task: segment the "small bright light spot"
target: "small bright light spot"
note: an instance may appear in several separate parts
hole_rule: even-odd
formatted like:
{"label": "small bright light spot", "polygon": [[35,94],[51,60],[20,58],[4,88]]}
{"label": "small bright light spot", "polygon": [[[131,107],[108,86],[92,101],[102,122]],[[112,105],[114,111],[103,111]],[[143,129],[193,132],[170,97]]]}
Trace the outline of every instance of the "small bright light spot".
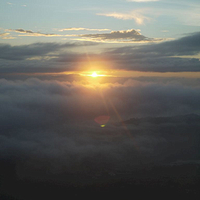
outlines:
{"label": "small bright light spot", "polygon": [[91,76],[93,77],[97,77],[98,76],[96,72],[93,72]]}
{"label": "small bright light spot", "polygon": [[102,71],[95,71],[91,72],[93,71],[90,71],[86,72],[80,73],[80,75],[85,76],[96,78],[101,77],[107,76],[108,75],[102,74],[101,75]]}

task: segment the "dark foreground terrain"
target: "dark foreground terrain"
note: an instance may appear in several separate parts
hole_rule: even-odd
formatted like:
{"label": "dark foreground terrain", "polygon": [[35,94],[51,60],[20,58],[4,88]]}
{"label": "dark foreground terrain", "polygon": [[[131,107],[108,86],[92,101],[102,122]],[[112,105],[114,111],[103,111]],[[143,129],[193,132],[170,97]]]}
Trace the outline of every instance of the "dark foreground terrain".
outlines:
{"label": "dark foreground terrain", "polygon": [[[1,161],[0,198],[2,200],[19,200],[52,199],[78,199],[82,198],[93,199],[102,199],[107,198],[118,199],[139,197],[139,199],[145,199],[151,197],[155,199],[163,199],[167,198],[174,199],[178,198],[197,199],[200,197],[200,164],[194,163],[177,163],[173,165],[165,166],[159,166],[140,169],[134,169],[136,170],[126,172],[117,170],[102,169],[101,171],[90,171],[90,173],[86,173],[82,172],[78,173],[66,173],[53,175],[49,175],[52,179],[45,180],[42,176],[44,169],[38,169],[38,173],[41,173],[41,178],[33,180],[27,179],[21,179],[16,175],[15,164],[3,161]],[[48,172],[45,173],[48,177]]]}

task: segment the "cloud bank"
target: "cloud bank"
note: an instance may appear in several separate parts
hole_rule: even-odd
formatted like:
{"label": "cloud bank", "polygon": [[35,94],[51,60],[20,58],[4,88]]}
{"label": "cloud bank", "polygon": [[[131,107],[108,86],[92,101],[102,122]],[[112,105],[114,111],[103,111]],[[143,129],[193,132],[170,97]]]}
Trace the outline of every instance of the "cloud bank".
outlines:
{"label": "cloud bank", "polygon": [[[93,62],[104,62],[109,69],[119,69],[137,71],[162,72],[191,72],[200,71],[200,62],[198,58],[200,51],[200,46],[198,41],[200,41],[200,33],[197,32],[176,40],[169,41],[158,43],[152,43],[147,45],[133,46],[127,46],[119,48],[108,48],[99,53],[80,51],[71,51],[77,47],[83,47],[97,45],[99,43],[89,42],[84,42],[66,43],[62,44],[58,43],[37,43],[28,45],[14,46],[3,44],[0,45],[0,57],[2,60],[0,68],[1,73],[27,72],[31,73],[33,72],[37,73],[44,72],[61,72],[77,70],[83,71],[85,70],[84,66],[90,63],[91,66]],[[86,37],[100,38],[112,40],[122,38],[126,38],[139,41],[147,41],[151,39],[144,36],[134,30],[129,31],[121,31],[112,32],[109,34],[88,34]],[[192,57],[196,55],[196,59]],[[17,60],[17,63],[12,61]]]}
{"label": "cloud bank", "polygon": [[[166,116],[193,113],[200,113],[200,96],[199,87],[188,87],[177,84],[158,84],[130,81],[121,84],[117,83],[93,87],[89,85],[55,81],[41,81],[37,79],[29,79],[25,81],[9,81],[0,79],[0,107],[1,111],[0,120],[1,131],[0,136],[0,162],[14,163],[15,176],[17,180],[30,181],[36,181],[37,185],[41,183],[54,183],[64,187],[68,191],[66,184],[72,186],[85,186],[92,184],[108,184],[111,179],[114,184],[129,180],[131,184],[144,184],[151,185],[161,177],[169,176],[165,174],[170,172],[171,181],[182,181],[179,176],[172,177],[173,166],[178,166],[184,173],[180,176],[185,178],[186,183],[194,181],[196,171],[192,168],[194,175],[188,174],[191,170],[183,166],[190,164],[199,166],[199,123],[194,120],[187,123],[180,121],[174,124],[169,122],[162,124],[143,123],[138,125],[132,124],[125,126],[118,121],[138,116]],[[102,115],[110,115],[110,120],[103,129],[94,119]],[[11,185],[16,182],[4,173],[3,176],[10,180],[8,191],[13,192]],[[149,176],[153,171],[146,173],[151,168],[155,169],[157,175]],[[155,166],[165,166],[164,170],[157,168]],[[162,179],[161,183],[166,184],[165,179]],[[10,169],[4,167],[3,172]],[[147,176],[150,183],[146,183]],[[141,170],[142,175],[137,171]]]}
{"label": "cloud bank", "polygon": [[[88,81],[76,82],[67,82],[67,76],[64,81],[31,79],[11,81],[4,79],[0,79],[0,169],[0,180],[4,183],[1,187],[0,197],[4,198],[13,197],[24,200],[37,198],[39,190],[41,196],[52,198],[61,196],[61,198],[76,194],[77,200],[86,195],[91,200],[98,194],[102,198],[107,194],[118,197],[130,196],[134,190],[138,195],[144,193],[149,195],[158,194],[159,198],[164,191],[169,195],[184,195],[195,196],[199,191],[198,179],[199,173],[200,140],[199,136],[200,128],[199,124],[200,112],[200,88],[198,83],[193,86],[189,84],[180,84],[177,79],[164,83],[157,81],[152,82],[141,80],[142,81],[126,80],[121,83],[117,80],[111,83],[101,84],[94,84]],[[110,116],[109,121],[101,127],[101,122],[95,121],[100,116]],[[139,117],[139,123],[122,123],[121,120],[126,120]],[[154,118],[159,116],[169,118]]]}
{"label": "cloud bank", "polygon": [[24,60],[31,57],[47,55],[49,53],[54,53],[59,50],[76,47],[91,45],[97,45],[96,43],[88,42],[76,42],[72,43],[35,43],[28,45],[13,46],[6,44],[0,44],[0,50],[1,54],[0,57],[1,59],[12,60]]}

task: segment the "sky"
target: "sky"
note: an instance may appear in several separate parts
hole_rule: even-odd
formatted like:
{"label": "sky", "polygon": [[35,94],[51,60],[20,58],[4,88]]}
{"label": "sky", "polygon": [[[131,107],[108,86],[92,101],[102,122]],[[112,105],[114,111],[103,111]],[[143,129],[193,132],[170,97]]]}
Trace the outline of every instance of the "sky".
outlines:
{"label": "sky", "polygon": [[17,0],[7,1],[1,0],[0,5],[0,189],[0,199],[30,200],[51,198],[58,199],[67,198],[71,195],[78,199],[85,197],[92,199],[99,197],[104,198],[108,194],[114,197],[128,197],[134,193],[143,197],[150,196],[189,197],[194,199],[199,195],[200,165],[200,103],[200,0],[182,0],[178,1],[166,0],[61,0],[54,1],[50,0]]}
{"label": "sky", "polygon": [[[121,75],[114,70],[129,71],[126,75],[133,76],[135,71],[144,72],[195,72],[195,76],[199,75],[199,34],[200,18],[199,13],[200,9],[199,2],[195,0],[191,1],[184,0],[176,2],[170,0],[146,1],[117,0],[99,1],[68,1],[61,0],[57,1],[14,1],[10,2],[4,1],[0,1],[1,7],[0,48],[2,65],[0,69],[1,73],[12,73],[16,72],[21,73],[59,73],[80,71],[103,71],[108,75],[113,75],[108,73],[109,70],[115,71],[114,75]],[[27,64],[30,69],[27,69]]]}

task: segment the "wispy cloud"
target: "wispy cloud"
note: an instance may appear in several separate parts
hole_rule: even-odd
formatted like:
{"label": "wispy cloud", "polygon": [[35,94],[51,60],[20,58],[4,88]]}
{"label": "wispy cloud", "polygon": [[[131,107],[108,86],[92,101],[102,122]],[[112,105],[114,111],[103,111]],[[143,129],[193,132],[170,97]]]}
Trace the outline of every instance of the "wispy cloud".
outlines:
{"label": "wispy cloud", "polygon": [[[200,26],[200,6],[194,6],[196,7],[191,7],[191,9],[190,10],[186,10],[180,11],[178,16],[177,16],[180,21],[185,25],[194,26]],[[174,14],[176,14],[175,12]]]}
{"label": "wispy cloud", "polygon": [[77,27],[74,27],[70,28],[66,28],[58,30],[60,31],[79,31],[83,30],[90,31],[108,31],[111,29],[93,29],[89,28]]}
{"label": "wispy cloud", "polygon": [[[6,3],[11,6],[15,5],[16,6],[21,6],[18,4],[16,4],[9,2]],[[23,4],[24,5],[20,5],[23,7],[27,7],[27,5]]]}
{"label": "wispy cloud", "polygon": [[9,2],[6,3],[9,5],[15,5],[13,3]]}
{"label": "wispy cloud", "polygon": [[97,13],[97,15],[105,16],[109,17],[113,17],[118,19],[127,20],[135,20],[136,23],[140,25],[144,24],[146,20],[147,21],[151,21],[149,20],[151,19],[143,14],[147,9],[137,9],[139,10],[134,10],[128,13],[120,13],[116,12],[110,13]]}
{"label": "wispy cloud", "polygon": [[2,33],[1,32],[0,37],[4,37],[10,34],[8,33]]}
{"label": "wispy cloud", "polygon": [[10,33],[1,33],[0,36],[2,39],[14,39],[15,37],[10,36]]}
{"label": "wispy cloud", "polygon": [[7,31],[15,32],[24,34],[26,35],[18,35],[21,36],[37,36],[52,37],[59,37],[64,35],[54,34],[44,33],[38,32],[34,32],[30,30],[18,29],[8,29]]}

